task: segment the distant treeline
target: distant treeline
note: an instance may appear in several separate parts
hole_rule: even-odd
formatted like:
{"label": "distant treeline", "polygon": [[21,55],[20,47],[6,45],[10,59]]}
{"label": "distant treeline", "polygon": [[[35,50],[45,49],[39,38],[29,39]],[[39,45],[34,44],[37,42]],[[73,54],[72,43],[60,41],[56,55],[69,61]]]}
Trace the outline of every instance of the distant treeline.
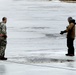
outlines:
{"label": "distant treeline", "polygon": [[62,1],[76,1],[76,0],[59,0]]}

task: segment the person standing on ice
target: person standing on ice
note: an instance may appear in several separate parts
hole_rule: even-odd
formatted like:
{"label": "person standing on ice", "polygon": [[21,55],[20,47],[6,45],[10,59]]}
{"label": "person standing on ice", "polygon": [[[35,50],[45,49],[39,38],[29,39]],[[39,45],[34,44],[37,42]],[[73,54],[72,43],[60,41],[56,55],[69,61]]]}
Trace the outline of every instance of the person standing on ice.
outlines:
{"label": "person standing on ice", "polygon": [[67,41],[68,53],[67,52],[66,56],[74,56],[75,55],[74,52],[74,45],[75,33],[75,21],[72,17],[68,17],[68,20],[69,24],[67,28],[66,29],[66,30],[60,32],[60,34],[61,34],[67,33]]}
{"label": "person standing on ice", "polygon": [[0,22],[0,60],[7,60],[7,58],[5,58],[5,52],[7,41],[7,36],[6,27],[7,19],[8,18],[4,17],[2,18],[2,22]]}

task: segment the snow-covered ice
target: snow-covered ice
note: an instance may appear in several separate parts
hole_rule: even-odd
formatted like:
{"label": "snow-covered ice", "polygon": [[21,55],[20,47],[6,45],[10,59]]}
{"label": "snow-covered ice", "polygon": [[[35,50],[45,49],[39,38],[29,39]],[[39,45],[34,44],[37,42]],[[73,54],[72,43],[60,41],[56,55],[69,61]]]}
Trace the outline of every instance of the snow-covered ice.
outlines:
{"label": "snow-covered ice", "polygon": [[[0,18],[3,18],[1,17],[6,16],[8,19],[7,27],[8,39],[7,38],[8,42],[6,52],[6,57],[8,57],[8,60],[6,61],[0,61],[0,75],[25,75],[23,74],[30,75],[67,75],[76,75],[76,56],[72,57],[66,57],[65,54],[67,53],[66,40],[66,34],[62,35],[59,34],[61,30],[64,30],[68,24],[67,19],[67,17],[71,16],[76,19],[76,4],[74,3],[67,3],[61,2],[57,0],[51,0],[53,1],[45,0],[8,0],[0,0]],[[74,44],[75,46],[76,44],[76,39]]]}

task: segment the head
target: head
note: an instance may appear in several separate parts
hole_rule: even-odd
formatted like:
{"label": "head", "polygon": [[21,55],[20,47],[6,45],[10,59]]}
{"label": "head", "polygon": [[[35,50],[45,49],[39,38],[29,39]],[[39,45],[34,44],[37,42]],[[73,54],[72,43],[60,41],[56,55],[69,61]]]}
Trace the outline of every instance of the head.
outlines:
{"label": "head", "polygon": [[74,23],[75,25],[75,20],[73,19],[68,22],[70,23]]}
{"label": "head", "polygon": [[3,17],[2,20],[3,23],[7,23],[7,18],[5,17]]}
{"label": "head", "polygon": [[68,17],[68,21],[69,23],[71,19],[72,21],[72,17]]}

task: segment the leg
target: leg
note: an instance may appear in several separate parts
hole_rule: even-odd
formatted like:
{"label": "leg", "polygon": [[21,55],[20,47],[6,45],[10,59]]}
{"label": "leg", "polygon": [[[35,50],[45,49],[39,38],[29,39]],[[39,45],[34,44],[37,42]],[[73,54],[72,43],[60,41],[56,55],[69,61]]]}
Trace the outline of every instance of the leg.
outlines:
{"label": "leg", "polygon": [[0,53],[0,57],[4,57],[5,56],[5,52],[6,46],[1,46]]}
{"label": "leg", "polygon": [[67,55],[74,55],[74,46],[73,45],[74,39],[70,38],[67,38],[67,41],[68,53]]}
{"label": "leg", "polygon": [[3,40],[1,41],[0,50],[0,59],[2,60],[6,60],[8,59],[3,56],[5,56],[5,52],[7,41]]}
{"label": "leg", "polygon": [[69,46],[70,42],[70,40],[71,39],[67,38],[67,42],[68,52],[67,54],[70,54],[70,44]]}
{"label": "leg", "polygon": [[70,48],[69,46],[70,50],[70,54],[73,54],[74,56],[74,44],[73,46],[74,39],[71,38],[70,41]]}

